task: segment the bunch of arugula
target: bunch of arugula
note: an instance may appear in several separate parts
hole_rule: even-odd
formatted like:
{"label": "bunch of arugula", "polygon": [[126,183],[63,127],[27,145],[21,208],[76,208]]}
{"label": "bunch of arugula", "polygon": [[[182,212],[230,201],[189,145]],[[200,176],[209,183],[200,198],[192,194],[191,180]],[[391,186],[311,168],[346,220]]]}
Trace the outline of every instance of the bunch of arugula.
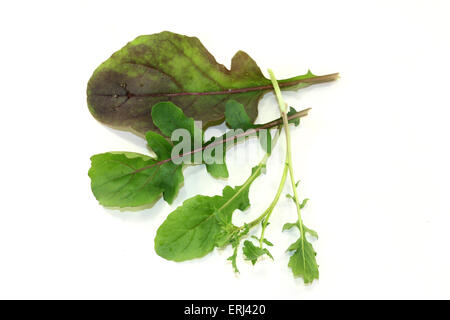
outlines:
{"label": "bunch of arugula", "polygon": [[[284,224],[283,231],[296,227],[300,233],[299,239],[286,250],[292,254],[288,263],[295,277],[302,277],[307,284],[318,278],[318,268],[313,247],[306,237],[307,233],[317,238],[317,233],[303,225],[301,211],[308,199],[300,201],[294,177],[291,153],[291,141],[289,124],[299,125],[299,118],[307,115],[309,108],[298,112],[293,107],[288,111],[279,88],[295,89],[322,82],[336,80],[337,74],[316,76],[310,73],[278,82],[270,69],[270,80],[264,77],[254,61],[245,52],[239,51],[232,60],[231,71],[217,63],[212,56],[197,39],[166,32],[158,34],[139,37],[117,52],[95,71],[88,85],[88,104],[91,112],[98,120],[118,128],[130,130],[145,137],[156,157],[130,152],[109,152],[92,156],[89,173],[92,191],[100,204],[109,207],[136,207],[153,203],[162,196],[169,204],[173,202],[184,179],[182,170],[183,164],[195,158],[195,164],[205,164],[207,170],[214,178],[226,178],[229,174],[225,161],[227,146],[248,137],[258,136],[265,151],[265,156],[242,185],[234,187],[226,186],[220,195],[211,197],[198,195],[184,201],[182,205],[170,213],[158,230],[155,239],[155,249],[158,255],[168,260],[183,261],[201,257],[209,253],[216,247],[222,248],[230,245],[234,252],[228,259],[237,273],[237,253],[241,246],[245,258],[255,264],[260,257],[266,255],[273,258],[268,248],[273,244],[264,237],[269,221],[289,175],[294,195],[290,195],[297,209],[297,222]],[[267,160],[283,128],[287,144],[285,164],[279,186],[273,200],[265,211],[256,219],[238,227],[232,223],[235,210],[245,211],[250,205],[248,195],[251,184],[265,169]],[[265,124],[257,125],[253,123],[257,114],[257,104],[262,95],[271,90],[275,90],[281,117]],[[232,129],[240,129],[241,133],[216,137],[205,142],[203,129],[224,121]],[[192,138],[190,151],[178,151],[178,141],[171,141],[172,134],[178,129],[185,129]],[[223,151],[220,162],[211,161],[218,146]],[[250,230],[261,225],[260,237],[249,237]],[[194,119],[203,121],[203,128],[196,127]],[[272,140],[269,129],[276,129],[276,134]]]}

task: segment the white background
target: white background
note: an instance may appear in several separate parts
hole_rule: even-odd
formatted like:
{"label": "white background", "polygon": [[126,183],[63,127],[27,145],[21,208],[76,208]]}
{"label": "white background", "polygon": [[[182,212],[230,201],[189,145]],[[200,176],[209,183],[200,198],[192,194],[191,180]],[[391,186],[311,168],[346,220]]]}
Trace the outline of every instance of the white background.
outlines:
{"label": "white background", "polygon": [[[442,1],[127,1],[16,1],[3,3],[0,11],[1,49],[0,53],[1,123],[0,298],[246,298],[250,299],[383,298],[450,298],[450,268],[449,139],[450,133],[449,74],[450,40],[449,3]],[[164,30],[199,37],[216,59],[227,66],[236,50],[244,50],[255,59],[265,74],[269,66],[280,79],[301,74],[309,68],[316,74],[340,72],[342,78],[336,83],[319,85],[284,95],[287,101],[298,108],[313,107],[310,115],[293,131],[295,172],[301,181],[300,194],[311,199],[304,213],[305,224],[319,232],[320,239],[314,242],[320,267],[320,280],[306,287],[300,279],[294,280],[287,264],[286,248],[297,236],[294,231],[281,233],[282,223],[296,219],[295,207],[283,197],[273,215],[266,235],[276,245],[272,250],[275,260],[264,259],[254,266],[240,258],[240,273],[237,277],[226,260],[231,251],[216,251],[202,259],[184,263],[167,262],[154,253],[153,241],[157,229],[167,215],[185,199],[199,193],[209,195],[219,194],[224,186],[243,183],[255,162],[242,165],[230,163],[231,179],[219,182],[208,176],[201,166],[185,169],[185,185],[172,207],[161,200],[151,209],[134,212],[111,210],[101,207],[91,193],[88,172],[91,155],[112,150],[147,152],[144,141],[130,134],[109,129],[92,118],[86,106],[86,84],[94,69],[114,52],[139,35],[156,33]],[[281,160],[275,158],[269,161],[267,174],[256,181],[251,190],[252,209],[247,213],[237,214],[237,223],[258,215],[269,203],[276,190],[281,170]],[[260,102],[258,122],[266,122],[278,116],[274,96],[268,93]],[[275,152],[282,154],[285,146],[281,141]]]}

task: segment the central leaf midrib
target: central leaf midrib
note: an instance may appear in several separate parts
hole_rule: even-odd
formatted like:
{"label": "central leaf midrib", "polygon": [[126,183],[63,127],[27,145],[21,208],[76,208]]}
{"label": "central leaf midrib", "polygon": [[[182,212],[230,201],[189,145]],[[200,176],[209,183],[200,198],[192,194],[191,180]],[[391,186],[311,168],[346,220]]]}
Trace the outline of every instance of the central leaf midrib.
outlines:
{"label": "central leaf midrib", "polygon": [[[189,92],[163,93],[159,93],[137,94],[129,92],[125,95],[111,94],[92,94],[97,96],[112,97],[125,97],[130,98],[153,97],[162,97],[191,96],[196,96],[219,95],[224,95],[250,92],[272,90],[273,86],[271,84],[259,86],[234,89],[230,89],[218,91]],[[313,83],[320,82],[320,79],[327,76],[316,76],[318,77],[301,79],[292,81],[279,83],[281,88],[287,87],[295,85],[302,83]],[[315,78],[316,80],[310,81]]]}

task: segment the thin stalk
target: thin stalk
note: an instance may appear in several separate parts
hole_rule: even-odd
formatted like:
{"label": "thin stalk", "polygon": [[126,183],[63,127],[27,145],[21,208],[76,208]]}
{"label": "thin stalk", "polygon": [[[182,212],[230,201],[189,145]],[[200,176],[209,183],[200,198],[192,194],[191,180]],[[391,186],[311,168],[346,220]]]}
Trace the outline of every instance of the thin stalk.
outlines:
{"label": "thin stalk", "polygon": [[[254,87],[238,89],[229,89],[218,91],[196,92],[188,92],[166,93],[160,93],[138,94],[132,93],[127,91],[125,95],[121,95],[120,97],[126,96],[126,101],[131,98],[148,97],[167,97],[190,96],[220,95],[228,94],[247,93],[245,92],[261,91],[273,89],[273,86],[269,84],[269,85],[258,86]],[[330,74],[319,76],[314,76],[310,78],[306,78],[294,80],[288,79],[280,80],[280,87],[287,87],[294,86],[300,84],[310,85],[313,84],[328,82],[336,80],[339,76],[338,72],[337,73]],[[97,96],[110,96],[112,95],[107,95],[97,94]]]}
{"label": "thin stalk", "polygon": [[283,102],[279,88],[278,83],[272,70],[268,69],[275,91],[279,105],[280,112],[282,117],[285,131],[286,143],[286,161],[289,169],[289,173],[294,196],[295,203],[296,205],[299,224],[301,240],[303,260],[304,264],[306,261],[304,255],[304,245],[305,235],[303,229],[303,224],[301,216],[300,204],[297,191],[293,169],[292,163],[291,140],[290,132],[289,128],[288,119],[286,113],[286,105],[281,105],[280,103]]}
{"label": "thin stalk", "polygon": [[284,187],[287,176],[288,168],[287,164],[285,164],[283,171],[282,177],[276,194],[275,197],[270,205],[263,214],[264,216],[262,226],[260,239],[259,244],[260,242],[260,248],[262,248],[263,244],[264,236],[270,217],[275,207],[278,202]]}

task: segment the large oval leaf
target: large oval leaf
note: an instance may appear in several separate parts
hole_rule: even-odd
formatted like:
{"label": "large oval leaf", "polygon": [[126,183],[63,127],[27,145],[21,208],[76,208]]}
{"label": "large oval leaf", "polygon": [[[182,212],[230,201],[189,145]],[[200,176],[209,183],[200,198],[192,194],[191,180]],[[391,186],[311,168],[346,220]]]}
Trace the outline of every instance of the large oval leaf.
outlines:
{"label": "large oval leaf", "polygon": [[[252,121],[256,119],[258,102],[262,95],[272,89],[271,81],[264,77],[256,63],[245,52],[239,51],[233,57],[230,70],[218,63],[197,38],[185,36],[169,32],[164,32],[156,34],[140,36],[115,53],[106,61],[97,68],[88,83],[87,98],[89,108],[94,117],[105,124],[121,129],[129,130],[143,136],[148,131],[158,131],[151,120],[151,109],[157,102],[170,101],[180,107],[187,116],[202,121],[205,128],[209,126],[223,121],[226,102],[231,98],[243,104]],[[280,81],[280,87],[287,89],[302,87],[315,83],[334,80],[337,74],[318,77],[309,72],[304,75]]]}

